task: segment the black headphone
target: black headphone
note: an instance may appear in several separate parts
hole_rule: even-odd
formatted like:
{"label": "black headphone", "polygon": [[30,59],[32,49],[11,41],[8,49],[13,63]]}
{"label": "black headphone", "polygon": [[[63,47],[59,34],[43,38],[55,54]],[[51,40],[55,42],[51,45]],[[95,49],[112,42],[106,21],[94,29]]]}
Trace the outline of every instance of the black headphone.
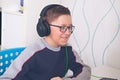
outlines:
{"label": "black headphone", "polygon": [[37,24],[37,32],[40,37],[48,36],[50,33],[50,26],[48,22],[42,17],[45,17],[46,15],[48,10],[58,6],[62,6],[58,4],[52,4],[50,5],[49,5],[43,8],[40,14],[40,18]]}

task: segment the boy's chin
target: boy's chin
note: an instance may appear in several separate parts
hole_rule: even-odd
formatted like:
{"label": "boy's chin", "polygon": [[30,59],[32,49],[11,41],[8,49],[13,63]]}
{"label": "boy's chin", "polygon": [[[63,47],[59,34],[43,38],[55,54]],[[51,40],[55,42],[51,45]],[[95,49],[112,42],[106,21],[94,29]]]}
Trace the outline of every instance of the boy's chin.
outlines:
{"label": "boy's chin", "polygon": [[67,43],[63,43],[65,44],[61,44],[60,46],[66,46]]}

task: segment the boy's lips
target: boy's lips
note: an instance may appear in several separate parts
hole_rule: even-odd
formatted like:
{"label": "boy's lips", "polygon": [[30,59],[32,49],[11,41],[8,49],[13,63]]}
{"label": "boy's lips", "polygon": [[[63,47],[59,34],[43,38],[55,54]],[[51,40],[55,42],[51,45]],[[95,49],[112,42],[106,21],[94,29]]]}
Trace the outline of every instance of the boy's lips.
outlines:
{"label": "boy's lips", "polygon": [[69,37],[60,37],[65,40],[65,41],[69,39]]}

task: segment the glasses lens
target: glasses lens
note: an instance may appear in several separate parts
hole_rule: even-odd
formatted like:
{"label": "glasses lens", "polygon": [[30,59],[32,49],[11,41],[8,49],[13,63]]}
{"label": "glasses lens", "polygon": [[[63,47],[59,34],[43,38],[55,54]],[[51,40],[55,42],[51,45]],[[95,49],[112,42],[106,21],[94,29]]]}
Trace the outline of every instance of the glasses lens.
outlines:
{"label": "glasses lens", "polygon": [[63,34],[64,33],[67,31],[68,28],[69,32],[73,32],[73,31],[75,27],[76,26],[69,25],[71,26],[68,26],[64,27],[66,26],[61,26],[50,24],[50,26],[52,26],[60,28],[60,30]]}
{"label": "glasses lens", "polygon": [[69,32],[73,32],[74,28],[74,26],[69,26],[67,27],[61,27],[60,30],[62,32],[66,32],[68,28]]}

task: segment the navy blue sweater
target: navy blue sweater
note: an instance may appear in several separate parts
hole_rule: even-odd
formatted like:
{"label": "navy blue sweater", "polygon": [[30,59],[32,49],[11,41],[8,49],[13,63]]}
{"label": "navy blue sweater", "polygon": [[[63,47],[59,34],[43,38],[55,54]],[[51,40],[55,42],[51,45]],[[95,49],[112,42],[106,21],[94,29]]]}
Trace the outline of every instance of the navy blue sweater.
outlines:
{"label": "navy blue sweater", "polygon": [[[80,80],[89,80],[91,72],[89,66],[85,65],[80,58],[76,53],[77,52],[73,51],[72,47],[68,46],[66,51],[66,46],[62,46],[62,47],[55,48],[49,45],[44,39],[40,39],[39,41],[27,47],[26,48],[13,62],[10,66],[2,76],[0,76],[0,80],[49,80],[54,77],[59,77],[63,78],[64,76],[67,78],[64,80]],[[67,71],[67,69],[72,71],[73,74],[70,78],[66,77],[65,75]]]}
{"label": "navy blue sweater", "polygon": [[[75,57],[73,53],[72,54],[72,50],[71,47],[67,47],[68,51],[67,56],[66,54],[66,49],[65,47],[61,47],[61,50],[59,51],[54,51],[50,50],[47,48],[45,48],[36,52],[29,60],[26,61],[28,62],[25,62],[22,68],[22,71],[19,72],[17,76],[12,80],[49,80],[53,77],[60,76],[60,77],[64,77],[64,76],[66,72],[66,67],[67,67],[72,70],[73,70],[75,74],[73,75],[76,76],[82,71],[82,65],[78,63],[75,62]],[[67,58],[68,56],[68,67],[67,64]]]}

